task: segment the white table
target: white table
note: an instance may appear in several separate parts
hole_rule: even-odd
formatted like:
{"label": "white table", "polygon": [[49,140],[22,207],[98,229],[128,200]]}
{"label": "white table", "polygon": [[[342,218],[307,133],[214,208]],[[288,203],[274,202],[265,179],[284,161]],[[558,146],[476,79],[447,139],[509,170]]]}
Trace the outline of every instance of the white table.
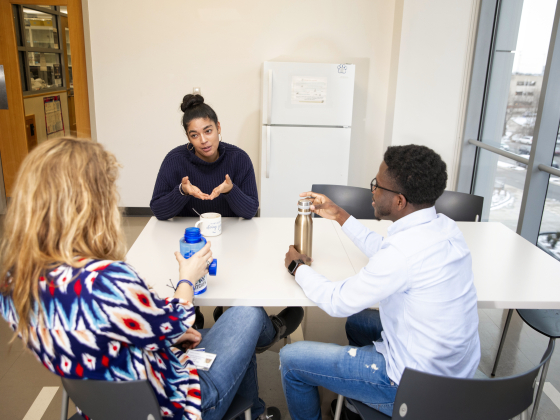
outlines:
{"label": "white table", "polygon": [[[213,257],[218,261],[216,276],[208,276],[208,290],[194,299],[198,306],[314,306],[284,266],[284,257],[289,245],[294,241],[294,219],[280,218],[256,218],[249,220],[234,218],[222,218],[222,235],[207,238],[212,244]],[[169,279],[178,279],[178,266],[174,254],[179,248],[179,241],[187,227],[193,227],[198,218],[175,218],[169,221],[159,221],[153,216],[128,252],[127,260],[156,291],[160,297],[172,296],[172,289],[168,287]],[[314,222],[313,253],[313,267],[333,279],[341,279],[354,275],[355,272],[331,221],[317,218]]]}
{"label": "white table", "polygon": [[[210,239],[214,256],[218,261],[217,277],[208,276],[208,291],[196,297],[196,304],[202,306],[314,306],[313,302],[306,298],[301,289],[284,267],[284,256],[293,240],[295,218],[255,218],[251,220],[223,218],[222,235]],[[499,223],[475,223],[459,222],[458,225],[464,235],[472,255],[475,280],[480,308],[515,308],[560,309],[560,263]],[[128,253],[127,260],[162,297],[171,295],[172,289],[166,285],[178,276],[178,266],[173,255],[179,248],[179,240],[185,228],[194,226],[198,218],[176,218],[170,221],[159,221],[153,216]],[[341,280],[358,272],[369,261],[344,234],[337,223],[323,219],[314,219],[313,268],[333,281]],[[361,220],[369,228],[385,236],[391,221]]]}

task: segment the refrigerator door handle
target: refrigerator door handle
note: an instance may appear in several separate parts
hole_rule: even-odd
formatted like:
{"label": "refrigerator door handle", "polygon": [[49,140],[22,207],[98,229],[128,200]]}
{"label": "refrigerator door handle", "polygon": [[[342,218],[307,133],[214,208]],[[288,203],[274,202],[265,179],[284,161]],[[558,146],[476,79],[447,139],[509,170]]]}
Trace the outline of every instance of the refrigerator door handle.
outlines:
{"label": "refrigerator door handle", "polygon": [[270,70],[268,70],[268,91],[267,116],[266,121],[267,124],[271,124],[271,117],[272,97],[272,92],[273,76],[273,72],[270,68]]}
{"label": "refrigerator door handle", "polygon": [[270,126],[267,126],[266,129],[266,169],[265,167],[266,174],[266,178],[269,178],[270,158]]}

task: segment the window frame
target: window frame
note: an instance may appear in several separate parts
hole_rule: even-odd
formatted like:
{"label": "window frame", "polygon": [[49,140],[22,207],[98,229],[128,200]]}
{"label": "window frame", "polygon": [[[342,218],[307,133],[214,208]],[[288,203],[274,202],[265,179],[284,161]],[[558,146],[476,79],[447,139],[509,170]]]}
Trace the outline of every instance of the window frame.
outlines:
{"label": "window frame", "polygon": [[[11,6],[17,10],[17,17],[19,21],[19,35],[22,41],[22,45],[17,45],[18,57],[18,61],[21,57],[20,53],[23,52],[25,59],[23,65],[24,65],[25,85],[22,84],[22,93],[24,98],[34,96],[45,93],[60,92],[68,89],[66,77],[64,69],[66,65],[64,58],[64,54],[62,42],[63,39],[60,27],[61,25],[60,16],[68,16],[64,13],[60,12],[60,6],[55,6],[55,8],[51,9],[35,5],[17,5],[15,4]],[[25,34],[25,24],[23,12],[24,8],[41,12],[54,16],[57,31],[58,43],[59,49],[52,48],[30,47],[27,46]],[[62,85],[34,91],[31,90],[31,73],[28,56],[28,52],[34,52],[53,53],[59,55],[61,72]]]}
{"label": "window frame", "polygon": [[480,11],[467,108],[463,137],[461,161],[458,174],[457,191],[473,194],[475,185],[478,159],[482,149],[489,151],[527,165],[527,170],[517,228],[516,232],[536,246],[537,242],[547,194],[550,175],[560,176],[560,170],[553,168],[552,164],[560,122],[560,95],[553,94],[560,91],[560,0],[557,1],[550,41],[539,101],[530,156],[526,158],[481,142],[491,73],[499,19],[502,8],[502,0],[481,0]]}

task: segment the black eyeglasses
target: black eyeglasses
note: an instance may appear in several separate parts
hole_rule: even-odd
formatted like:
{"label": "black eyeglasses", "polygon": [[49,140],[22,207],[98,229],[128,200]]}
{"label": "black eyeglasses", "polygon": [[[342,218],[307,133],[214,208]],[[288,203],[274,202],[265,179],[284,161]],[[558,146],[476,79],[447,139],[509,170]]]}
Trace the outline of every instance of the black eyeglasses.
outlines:
{"label": "black eyeglasses", "polygon": [[380,189],[395,193],[395,194],[399,194],[404,196],[407,201],[409,201],[403,193],[392,190],[379,186],[375,177],[371,182],[370,187],[372,193],[374,193],[375,189]]}

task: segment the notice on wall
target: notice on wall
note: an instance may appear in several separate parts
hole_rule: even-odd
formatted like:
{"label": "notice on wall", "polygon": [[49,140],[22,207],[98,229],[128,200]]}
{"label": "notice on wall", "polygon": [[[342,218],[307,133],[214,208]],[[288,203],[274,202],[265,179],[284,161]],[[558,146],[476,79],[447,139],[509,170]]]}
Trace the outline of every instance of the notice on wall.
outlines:
{"label": "notice on wall", "polygon": [[56,95],[58,96],[46,97],[43,98],[44,101],[45,119],[47,136],[54,133],[62,131],[64,132],[64,128],[63,119],[60,96]]}
{"label": "notice on wall", "polygon": [[292,76],[292,87],[291,104],[325,104],[327,97],[327,77],[314,77]]}

